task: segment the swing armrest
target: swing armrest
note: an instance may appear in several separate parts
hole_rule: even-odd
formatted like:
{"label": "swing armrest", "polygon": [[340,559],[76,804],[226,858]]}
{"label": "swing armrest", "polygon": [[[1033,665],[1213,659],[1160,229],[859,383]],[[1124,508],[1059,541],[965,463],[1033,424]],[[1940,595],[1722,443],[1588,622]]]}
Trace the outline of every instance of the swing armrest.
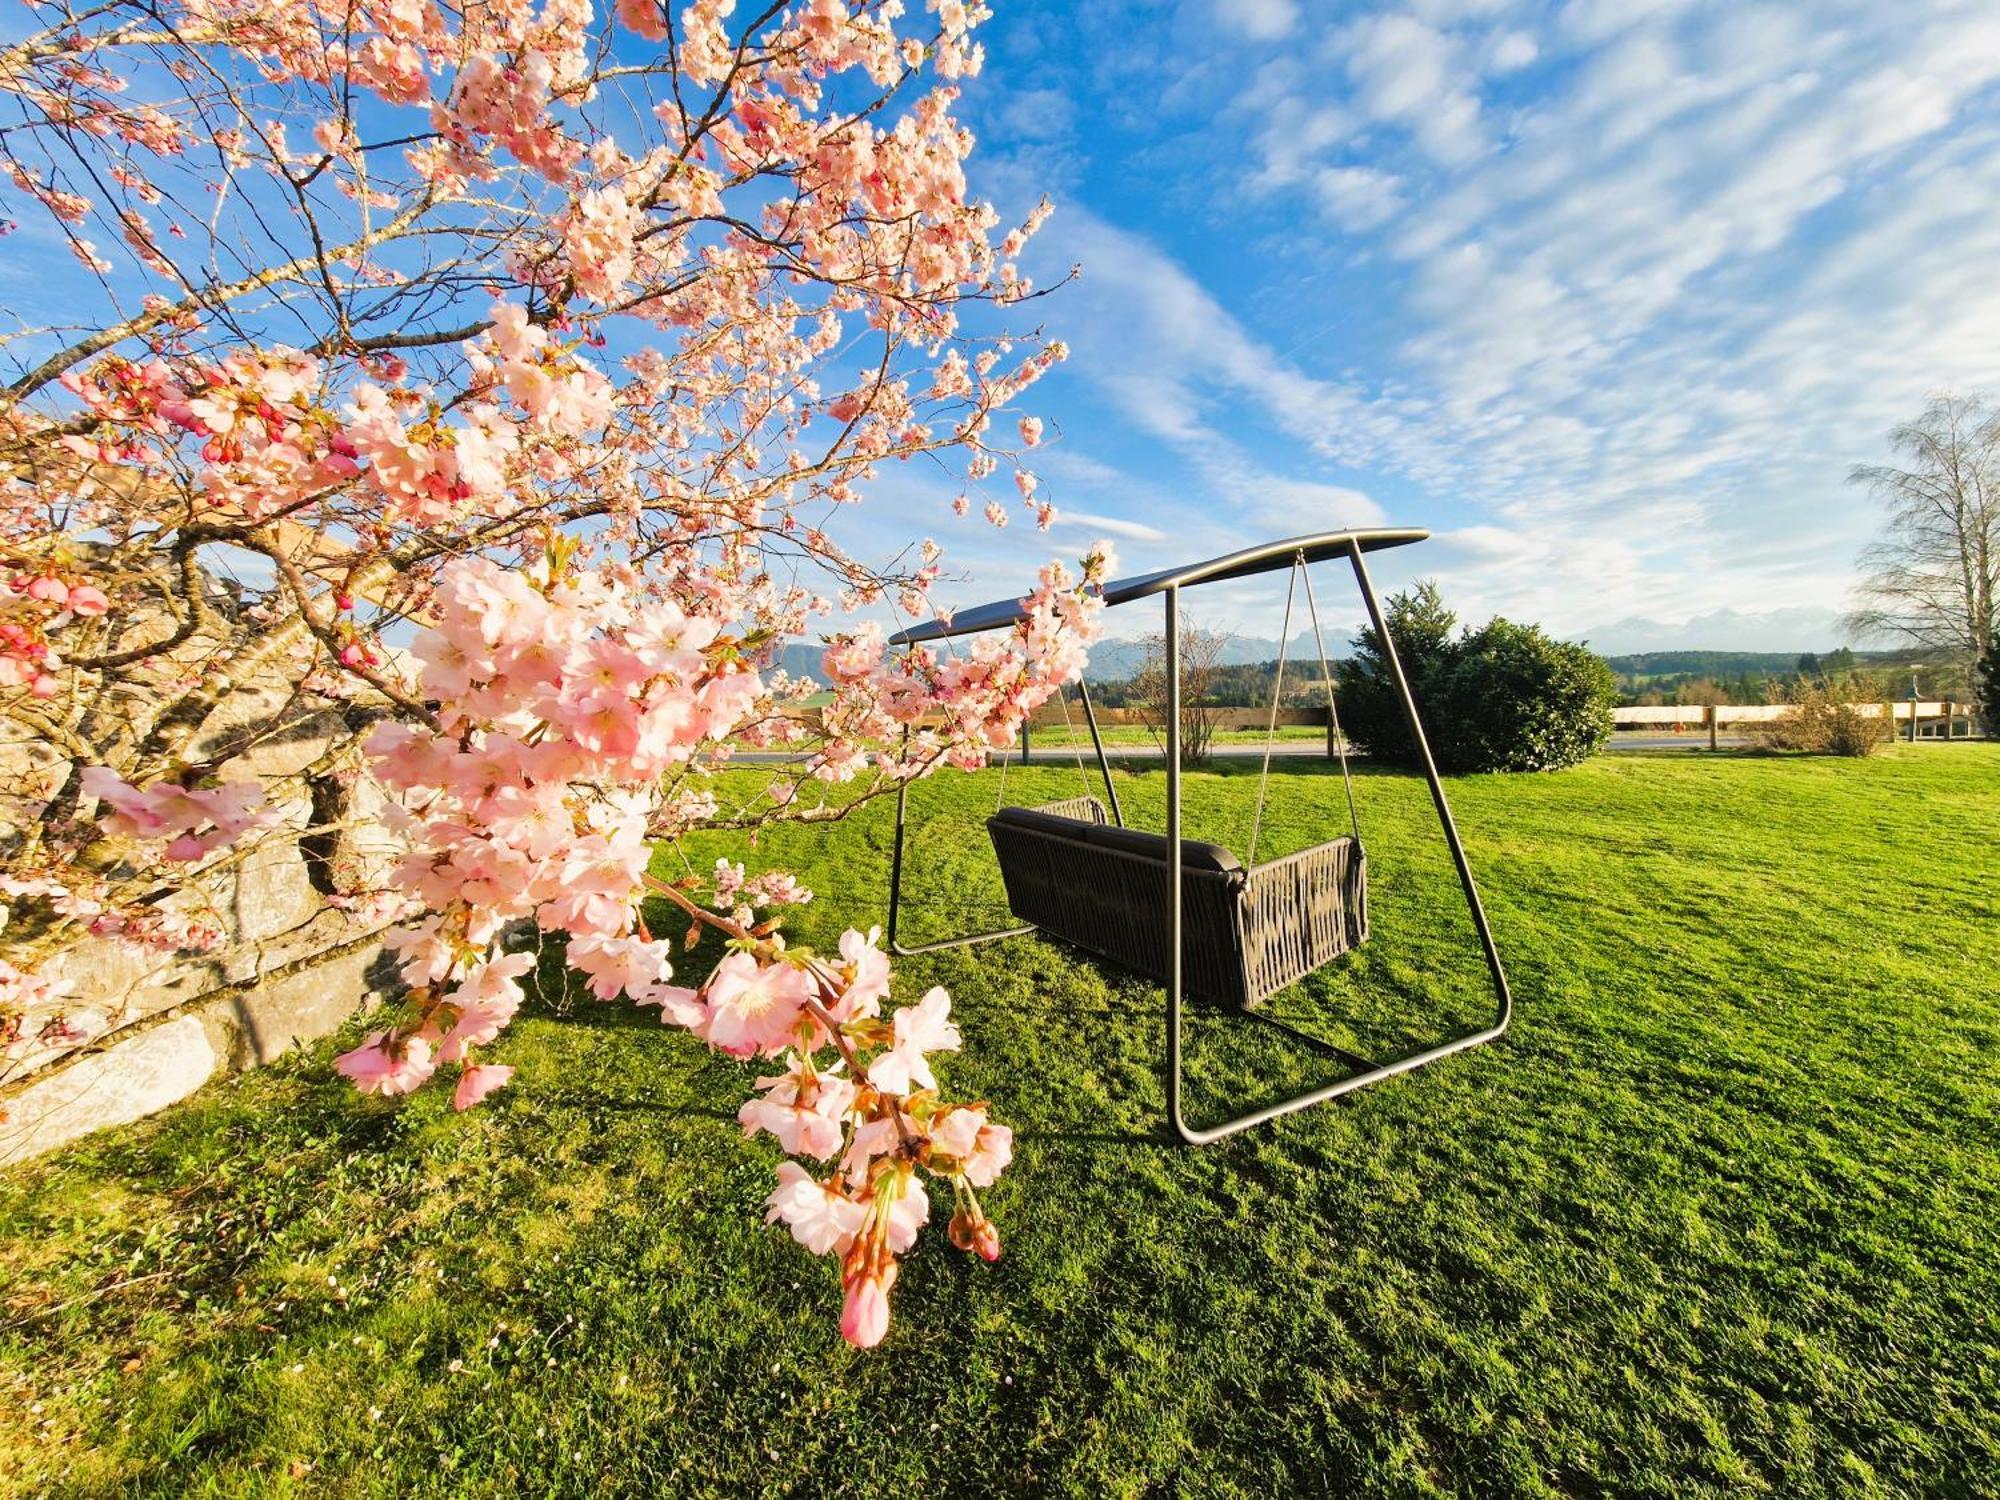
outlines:
{"label": "swing armrest", "polygon": [[1109,822],[1105,806],[1094,795],[1084,795],[1039,806],[1031,811],[1053,817],[1070,819],[1101,826]]}
{"label": "swing armrest", "polygon": [[1251,1005],[1259,1002],[1367,941],[1369,927],[1365,851],[1356,839],[1342,837],[1254,867],[1246,880],[1242,904],[1245,987]]}

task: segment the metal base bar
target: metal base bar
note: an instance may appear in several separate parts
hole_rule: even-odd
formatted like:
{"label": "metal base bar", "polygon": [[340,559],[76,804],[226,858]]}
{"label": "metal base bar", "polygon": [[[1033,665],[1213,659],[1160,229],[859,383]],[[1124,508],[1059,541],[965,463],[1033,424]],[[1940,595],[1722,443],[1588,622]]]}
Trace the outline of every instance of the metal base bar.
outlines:
{"label": "metal base bar", "polygon": [[1367,573],[1360,548],[1350,542],[1348,550],[1357,583],[1395,682],[1494,986],[1498,1009],[1493,1025],[1369,1068],[1363,1072],[1239,1115],[1209,1127],[1190,1126],[1183,1111],[1182,1014],[1184,1003],[1182,956],[1184,929],[1181,871],[1180,698],[1179,585],[1165,589],[1168,842],[1169,846],[1169,980],[1167,990],[1167,1087],[1170,1121],[1177,1136],[1189,1145],[1205,1145],[1495,1040],[1506,1031],[1512,1016],[1511,993],[1409,684]]}

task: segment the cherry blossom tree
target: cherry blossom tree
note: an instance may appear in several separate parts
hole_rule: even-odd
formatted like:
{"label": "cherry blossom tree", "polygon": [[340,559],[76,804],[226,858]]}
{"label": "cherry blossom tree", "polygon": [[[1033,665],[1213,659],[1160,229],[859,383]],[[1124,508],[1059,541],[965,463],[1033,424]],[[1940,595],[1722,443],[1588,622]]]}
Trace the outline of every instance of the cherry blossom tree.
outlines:
{"label": "cherry blossom tree", "polygon": [[[786,1152],[769,1209],[809,1251],[841,1257],[846,1338],[879,1342],[898,1265],[947,1187],[953,1243],[993,1259],[1000,1241],[977,1196],[1008,1163],[1011,1136],[982,1103],[948,1103],[931,1062],[961,1044],[942,990],[889,1010],[890,968],[872,933],[848,930],[833,954],[787,945],[778,918],[810,895],[781,873],[663,881],[647,873],[653,847],[699,829],[830,818],[947,763],[974,768],[1082,665],[1109,552],[1043,569],[1018,628],[961,654],[886,650],[884,618],[927,614],[942,554],[930,540],[873,564],[836,544],[834,518],[888,465],[923,465],[949,511],[1052,516],[1024,457],[1043,429],[1018,403],[1065,349],[1013,324],[1034,291],[1015,263],[1048,207],[1009,227],[967,191],[958,87],[981,66],[976,3],[824,0],[738,9],[732,0],[621,0],[603,17],[585,0],[108,0],[29,5],[32,30],[0,50],[0,141],[17,241],[75,257],[59,309],[4,331],[9,380],[0,402],[0,710],[46,765],[4,848],[8,959],[0,965],[0,1024],[13,1054],[74,1040],[79,1027],[43,968],[86,934],[183,954],[215,939],[168,898],[273,829],[266,787],[222,774],[242,746],[196,735],[252,681],[284,684],[277,719],[341,706],[406,848],[388,882],[337,896],[409,919],[391,938],[409,993],[337,1067],[364,1091],[402,1095],[443,1073],[466,1109],[509,1081],[488,1050],[520,1006],[532,958],[508,943],[525,926],[558,935],[591,994],[650,1006],[720,1051],[777,1068],[748,1087],[740,1119]],[[810,715],[777,662],[784,642],[818,633],[832,702]],[[713,777],[744,745],[794,751],[748,798]],[[679,942],[648,928],[647,901],[691,924]],[[719,963],[686,953],[709,930]]]}

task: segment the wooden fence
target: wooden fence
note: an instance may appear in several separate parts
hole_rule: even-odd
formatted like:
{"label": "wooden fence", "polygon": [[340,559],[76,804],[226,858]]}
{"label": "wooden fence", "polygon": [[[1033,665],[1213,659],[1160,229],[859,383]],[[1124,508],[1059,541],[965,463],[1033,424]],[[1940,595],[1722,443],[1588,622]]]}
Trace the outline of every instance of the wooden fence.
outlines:
{"label": "wooden fence", "polygon": [[[1724,729],[1774,720],[1786,711],[1785,705],[1696,705],[1620,706],[1612,711],[1616,731],[1706,732],[1713,747]],[[1853,704],[1860,715],[1879,718],[1885,713],[1912,738],[1970,738],[1977,732],[1974,706],[1945,699]],[[1051,702],[1034,711],[1029,720],[1030,732],[1071,727],[1080,735],[1087,732],[1080,708],[1070,707],[1067,718],[1060,702]],[[1217,730],[1264,730],[1271,721],[1269,708],[1244,707],[1212,709]],[[1283,708],[1277,712],[1276,725],[1327,727],[1327,756],[1335,755],[1334,737],[1325,708]],[[1147,710],[1126,708],[1096,710],[1100,727],[1142,725],[1152,722]]]}
{"label": "wooden fence", "polygon": [[[1713,744],[1720,729],[1772,721],[1786,712],[1786,705],[1696,705],[1621,706],[1613,710],[1615,729],[1626,730],[1707,731]],[[1950,700],[1906,700],[1849,705],[1861,716],[1879,718],[1886,714],[1911,738],[1970,738],[1976,731],[1976,708]]]}

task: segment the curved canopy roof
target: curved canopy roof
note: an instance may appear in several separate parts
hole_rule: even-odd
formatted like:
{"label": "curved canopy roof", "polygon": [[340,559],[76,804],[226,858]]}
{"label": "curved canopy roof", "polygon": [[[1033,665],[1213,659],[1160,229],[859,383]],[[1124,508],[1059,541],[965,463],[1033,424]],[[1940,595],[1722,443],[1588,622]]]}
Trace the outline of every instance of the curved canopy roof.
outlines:
{"label": "curved canopy roof", "polygon": [[[1114,606],[1160,593],[1170,587],[1220,582],[1290,567],[1301,554],[1306,562],[1405,545],[1425,540],[1430,534],[1422,528],[1330,531],[1268,542],[1216,558],[1110,582],[1103,590],[1104,603]],[[1019,598],[996,601],[956,612],[948,621],[933,621],[911,627],[892,636],[890,644],[903,645],[983,632],[1012,625],[1025,615]]]}

